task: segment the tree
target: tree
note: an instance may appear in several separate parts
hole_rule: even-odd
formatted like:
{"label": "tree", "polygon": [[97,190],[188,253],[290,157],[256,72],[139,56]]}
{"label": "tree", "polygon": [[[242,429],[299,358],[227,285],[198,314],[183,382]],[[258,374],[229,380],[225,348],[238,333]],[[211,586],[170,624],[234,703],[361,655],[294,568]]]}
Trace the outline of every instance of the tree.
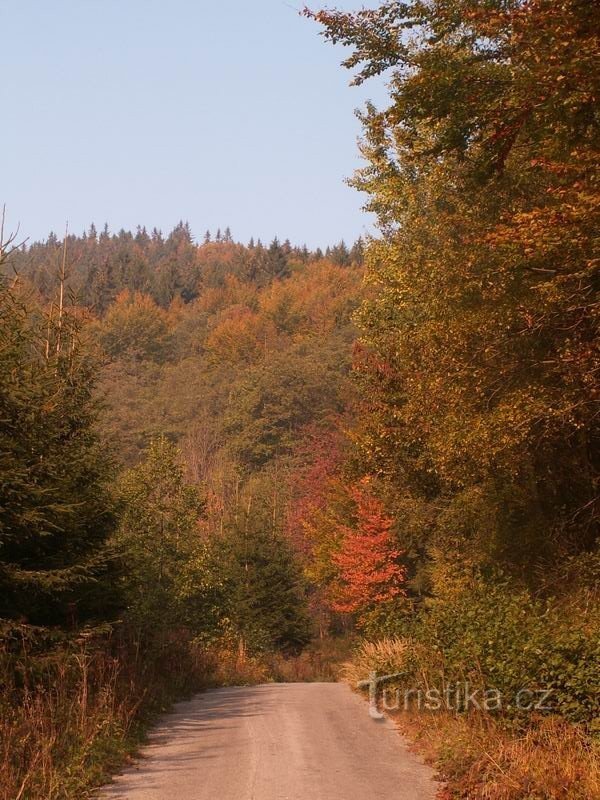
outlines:
{"label": "tree", "polygon": [[[85,293],[88,298],[91,305],[98,313],[104,313],[116,295],[116,287],[115,278],[111,261],[105,258],[99,265],[93,265],[87,275]],[[101,239],[104,234],[101,234]]]}
{"label": "tree", "polygon": [[208,567],[208,548],[199,526],[205,505],[197,488],[185,482],[178,451],[164,436],[151,441],[142,463],[124,473],[119,485],[118,496],[121,507],[121,515],[116,540],[128,565],[123,587],[130,621],[149,634],[172,629],[185,625],[196,635],[210,635],[215,631],[217,612],[217,584]]}
{"label": "tree", "polygon": [[264,505],[257,509],[253,508],[250,497],[244,510],[241,506],[228,525],[223,536],[217,539],[215,554],[224,582],[223,593],[226,613],[233,631],[254,651],[276,649],[297,653],[310,640],[311,628],[306,606],[305,589],[300,568],[287,542],[274,527]]}
{"label": "tree", "polygon": [[405,583],[406,571],[399,560],[402,554],[397,545],[393,534],[394,520],[386,514],[382,502],[371,493],[368,479],[364,479],[350,488],[349,494],[355,505],[356,520],[354,525],[342,527],[340,549],[333,554],[333,562],[338,571],[332,594],[332,606],[335,611],[355,613],[363,615],[405,595]]}
{"label": "tree", "polygon": [[0,467],[0,618],[31,625],[72,627],[89,620],[103,620],[115,613],[119,603],[113,581],[115,561],[108,542],[115,525],[114,509],[107,486],[112,465],[97,432],[98,407],[94,398],[94,363],[81,344],[76,321],[64,308],[51,310],[46,317],[37,309],[26,308],[4,282],[0,282]]}
{"label": "tree", "polygon": [[266,267],[269,278],[282,278],[289,274],[286,251],[277,238],[276,236],[269,246],[267,253],[267,260]]}
{"label": "tree", "polygon": [[[598,534],[598,253],[594,229],[600,221],[597,162],[600,124],[594,108],[599,89],[597,24],[592,6],[583,2],[436,0],[430,3],[384,2],[379,8],[351,14],[326,10],[316,14],[328,38],[354,48],[345,65],[358,68],[355,83],[389,71],[390,105],[380,112],[369,104],[362,115],[365,134],[361,149],[366,162],[353,183],[369,195],[368,208],[377,215],[383,237],[367,246],[367,278],[373,290],[357,316],[362,333],[356,372],[364,400],[358,433],[365,469],[386,479],[390,493],[430,507],[427,545],[458,565],[457,550],[476,552],[481,566],[500,565],[531,582],[541,573],[531,565],[557,565],[567,554],[592,550]],[[461,535],[447,522],[468,508]]]}
{"label": "tree", "polygon": [[164,360],[170,350],[170,336],[166,313],[156,305],[150,297],[139,292],[134,293],[124,290],[119,295],[99,326],[99,338],[104,350],[113,357],[129,356],[137,359]]}
{"label": "tree", "polygon": [[289,453],[300,430],[309,423],[323,421],[341,410],[343,402],[340,391],[341,387],[334,377],[338,375],[340,356],[334,348],[326,352],[313,343],[294,347],[286,351],[272,353],[269,359],[259,363],[239,376],[235,392],[230,394],[223,421],[230,448],[245,468],[252,470],[265,464],[275,456]]}

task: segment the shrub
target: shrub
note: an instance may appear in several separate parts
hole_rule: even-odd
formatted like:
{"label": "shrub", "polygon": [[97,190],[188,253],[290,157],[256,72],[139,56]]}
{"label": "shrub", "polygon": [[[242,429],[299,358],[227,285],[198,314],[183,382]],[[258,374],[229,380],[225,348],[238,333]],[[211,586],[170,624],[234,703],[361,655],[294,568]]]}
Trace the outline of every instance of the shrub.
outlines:
{"label": "shrub", "polygon": [[497,690],[502,698],[501,713],[511,718],[523,717],[531,711],[516,707],[514,702],[520,691],[549,692],[543,699],[543,712],[556,714],[573,723],[581,723],[590,731],[596,731],[600,714],[600,698],[596,689],[600,684],[600,621],[596,609],[588,608],[586,612],[566,609],[534,598],[526,591],[517,589],[506,581],[498,583],[479,580],[461,592],[435,600],[415,618],[404,620],[405,637],[384,638],[378,642],[361,644],[347,673],[354,680],[365,679],[373,669],[381,674],[402,673],[401,683],[404,688],[438,689],[443,696],[450,687],[467,684],[473,691]]}

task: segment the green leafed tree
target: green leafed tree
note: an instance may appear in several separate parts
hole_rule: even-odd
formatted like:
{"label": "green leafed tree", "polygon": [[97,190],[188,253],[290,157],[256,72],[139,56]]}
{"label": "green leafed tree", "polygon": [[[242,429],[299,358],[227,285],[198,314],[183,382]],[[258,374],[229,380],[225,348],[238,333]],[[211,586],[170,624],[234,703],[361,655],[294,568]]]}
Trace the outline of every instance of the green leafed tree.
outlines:
{"label": "green leafed tree", "polygon": [[235,517],[215,543],[214,557],[223,576],[224,608],[230,632],[241,639],[253,651],[278,649],[287,652],[298,652],[311,638],[311,626],[306,603],[306,589],[300,568],[287,541],[274,526],[268,510],[262,505],[257,509],[247,508]]}
{"label": "green leafed tree", "polygon": [[116,540],[127,566],[127,572],[123,579],[129,621],[143,631],[150,634],[185,626],[196,636],[210,635],[215,625],[217,581],[209,567],[207,543],[201,525],[204,503],[198,489],[186,483],[177,448],[163,436],[151,441],[142,463],[124,473],[119,483],[118,493],[121,515]]}

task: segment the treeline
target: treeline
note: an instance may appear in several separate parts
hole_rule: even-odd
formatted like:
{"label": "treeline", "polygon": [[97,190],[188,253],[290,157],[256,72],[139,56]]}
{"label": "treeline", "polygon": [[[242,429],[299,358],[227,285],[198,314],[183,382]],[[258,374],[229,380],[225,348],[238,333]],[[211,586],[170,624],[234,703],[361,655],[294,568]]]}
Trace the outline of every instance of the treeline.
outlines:
{"label": "treeline", "polygon": [[196,243],[188,223],[180,222],[166,237],[155,227],[150,233],[141,225],[134,233],[122,229],[117,233],[110,233],[106,224],[100,233],[93,224],[82,236],[68,234],[60,240],[53,232],[45,241],[22,246],[13,253],[11,265],[22,277],[31,281],[46,300],[54,298],[58,289],[59,266],[66,241],[70,265],[68,286],[76,304],[93,309],[96,314],[103,314],[123,289],[148,294],[161,308],[166,308],[178,298],[186,303],[198,297],[204,289],[222,286],[228,275],[260,285],[266,285],[274,279],[288,277],[297,266],[324,259],[343,266],[362,263],[363,243],[360,239],[348,248],[344,242],[325,249],[310,250],[305,246],[292,246],[288,239],[281,243],[276,237],[267,245],[253,239],[245,246],[234,241],[228,227],[222,235],[220,229],[213,235],[208,230],[200,243]]}

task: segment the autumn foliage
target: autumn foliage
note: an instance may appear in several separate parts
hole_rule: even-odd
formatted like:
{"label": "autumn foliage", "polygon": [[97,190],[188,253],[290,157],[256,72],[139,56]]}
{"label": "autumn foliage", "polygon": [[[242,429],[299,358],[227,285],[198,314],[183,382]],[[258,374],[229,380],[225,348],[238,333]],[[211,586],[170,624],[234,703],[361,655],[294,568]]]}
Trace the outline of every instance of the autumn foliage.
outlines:
{"label": "autumn foliage", "polygon": [[397,598],[405,593],[404,587],[406,571],[399,561],[402,554],[396,543],[393,530],[394,520],[386,514],[382,502],[372,494],[368,479],[363,479],[348,490],[355,505],[356,520],[354,526],[343,526],[339,551],[334,554],[333,560],[338,572],[337,579],[333,587],[332,609],[341,612],[363,612]]}
{"label": "autumn foliage", "polygon": [[[598,795],[598,782],[576,779],[572,763],[589,764],[588,773],[597,776],[597,754],[586,742],[598,732],[599,552],[600,419],[599,280],[600,32],[597,3],[580,0],[387,0],[355,12],[331,9],[304,13],[321,24],[324,37],[347,48],[344,65],[354,71],[353,84],[382,76],[389,93],[379,108],[369,102],[363,110],[362,166],[352,180],[377,218],[381,234],[366,246],[366,293],[356,316],[360,340],[355,344],[354,377],[358,390],[348,458],[337,479],[349,487],[362,475],[373,475],[402,550],[408,602],[366,632],[380,643],[366,647],[358,680],[372,670],[406,675],[405,689],[464,681],[514,694],[523,686],[548,686],[553,696],[550,712],[568,722],[567,735],[580,743],[571,763],[556,747],[560,780],[550,785],[540,721],[504,706],[499,714],[513,744],[539,739],[520,766],[487,744],[477,753],[464,740],[440,742],[440,766],[464,777],[470,762],[478,779],[450,782],[448,797],[578,799]],[[329,546],[330,562],[348,578],[337,607],[365,616],[360,606],[378,572],[367,575],[367,539],[333,490],[323,520],[333,513],[345,525],[338,549]],[[386,524],[374,525],[385,543]]]}

